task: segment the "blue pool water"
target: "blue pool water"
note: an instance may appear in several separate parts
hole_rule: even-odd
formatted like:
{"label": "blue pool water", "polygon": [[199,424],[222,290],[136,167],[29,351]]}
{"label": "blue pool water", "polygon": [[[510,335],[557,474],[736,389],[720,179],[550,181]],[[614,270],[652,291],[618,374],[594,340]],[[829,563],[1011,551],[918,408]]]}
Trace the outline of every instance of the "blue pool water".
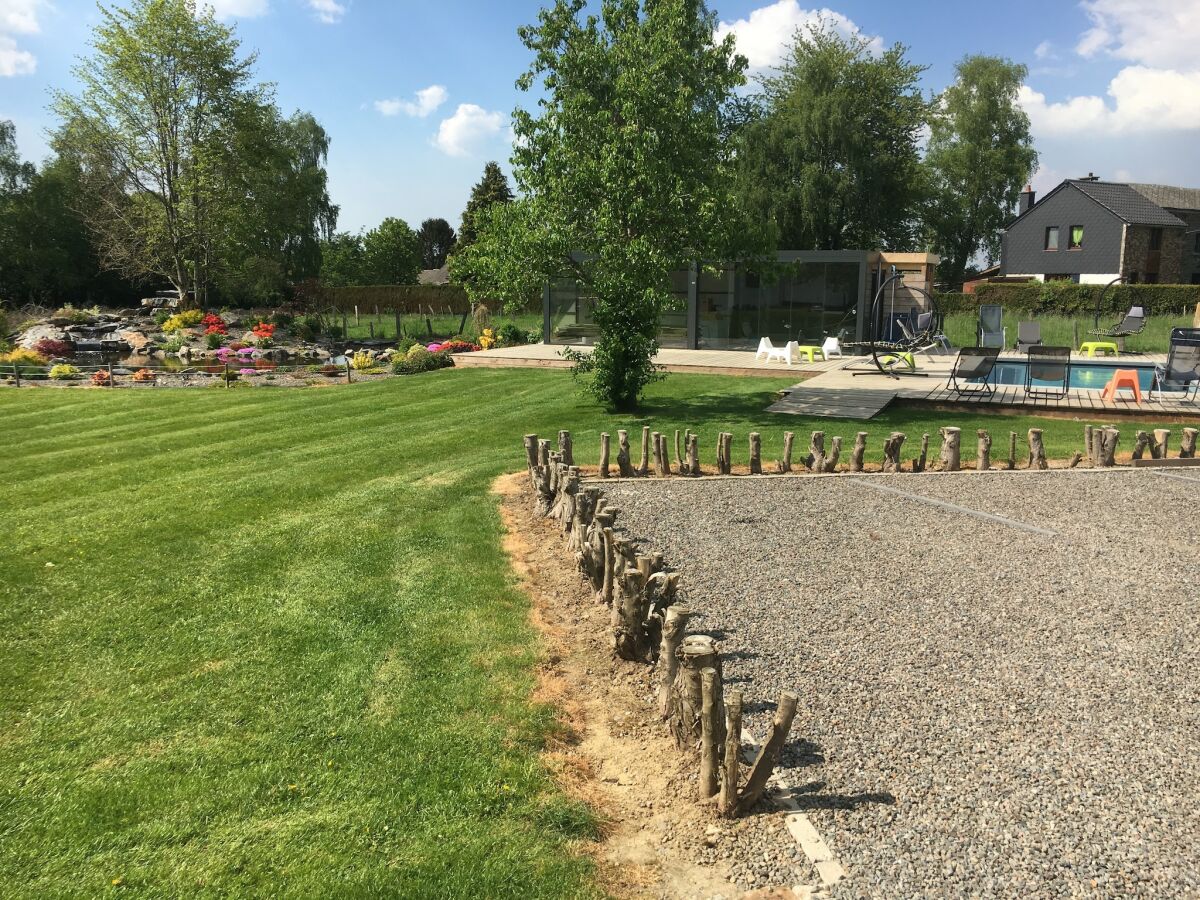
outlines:
{"label": "blue pool water", "polygon": [[[1116,369],[1128,369],[1137,371],[1141,390],[1148,391],[1152,386],[1154,370],[1152,366],[1115,363],[1117,364],[1073,364],[1071,368],[1069,387],[1075,389],[1102,390],[1111,379]],[[1027,364],[1022,361],[1001,361],[996,364],[990,379],[991,384],[1024,386]],[[1053,383],[1034,379],[1033,383],[1034,387],[1050,387]]]}

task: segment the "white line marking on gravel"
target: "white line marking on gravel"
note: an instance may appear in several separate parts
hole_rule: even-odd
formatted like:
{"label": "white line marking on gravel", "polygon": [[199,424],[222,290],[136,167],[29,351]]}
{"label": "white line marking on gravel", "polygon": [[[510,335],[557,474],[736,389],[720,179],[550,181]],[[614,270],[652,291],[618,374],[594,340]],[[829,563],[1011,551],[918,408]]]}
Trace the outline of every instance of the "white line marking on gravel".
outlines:
{"label": "white line marking on gravel", "polygon": [[1152,471],[1151,474],[1161,477],[1187,482],[1196,483],[1200,483],[1200,477],[1192,477],[1170,473],[1159,471]]}
{"label": "white line marking on gravel", "polygon": [[[774,798],[779,805],[789,811],[784,820],[785,827],[816,869],[825,888],[831,887],[847,877],[847,871],[834,856],[830,848],[805,814],[800,810],[797,801],[788,793],[792,786],[775,771],[770,779],[782,794]],[[742,743],[750,746],[743,753],[743,758],[748,764],[752,764],[761,745],[749,730],[743,729],[741,737]],[[796,884],[792,891],[799,897],[813,897],[814,893],[811,887]]]}
{"label": "white line marking on gravel", "polygon": [[982,520],[1004,525],[1035,534],[1051,537],[1058,537],[1057,532],[998,515],[985,512],[953,503],[909,492],[857,478],[849,479],[852,483],[859,484],[877,491],[896,495],[934,506],[962,513]]}

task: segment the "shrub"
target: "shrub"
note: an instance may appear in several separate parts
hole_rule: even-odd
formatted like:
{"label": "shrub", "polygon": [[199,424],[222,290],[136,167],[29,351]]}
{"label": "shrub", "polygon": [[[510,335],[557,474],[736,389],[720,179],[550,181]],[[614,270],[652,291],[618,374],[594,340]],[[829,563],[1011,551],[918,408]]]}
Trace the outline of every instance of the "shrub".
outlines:
{"label": "shrub", "polygon": [[275,311],[270,317],[270,322],[279,327],[287,328],[291,326],[295,320],[291,314],[281,311]]}
{"label": "shrub", "polygon": [[153,317],[154,322],[160,327],[172,316],[171,312],[167,309],[159,309],[154,312]]}
{"label": "shrub", "polygon": [[319,374],[329,377],[337,377],[343,374],[344,370],[341,368],[331,363],[327,363],[319,368]]}
{"label": "shrub", "polygon": [[497,344],[497,337],[495,332],[491,327],[487,327],[482,330],[479,341],[479,346],[485,350],[490,349]]}
{"label": "shrub", "polygon": [[[1013,310],[1036,313],[1056,313],[1066,315],[1094,315],[1099,296],[1106,286],[1058,281],[1023,283],[988,283],[977,286],[974,295],[942,295],[937,298],[943,312],[975,311],[982,304],[998,304]],[[1200,285],[1135,284],[1131,285],[1114,285],[1105,293],[1103,314],[1122,314],[1134,305],[1144,306],[1151,315],[1180,315],[1193,311],[1200,300]]]}
{"label": "shrub", "polygon": [[260,348],[267,348],[272,346],[276,325],[261,321],[251,330],[256,339],[255,343]]}
{"label": "shrub", "polygon": [[43,338],[35,343],[33,348],[35,352],[47,358],[62,357],[72,352],[72,345],[65,341],[56,340],[48,338]]}
{"label": "shrub", "polygon": [[154,371],[148,368],[142,368],[133,373],[132,380],[138,383],[153,383],[156,379],[156,375]]}
{"label": "shrub", "polygon": [[68,303],[56,310],[53,315],[53,318],[63,318],[67,319],[74,324],[86,324],[93,317],[99,314],[99,308],[95,306],[90,309],[76,309],[73,305]]}
{"label": "shrub", "polygon": [[433,352],[458,353],[476,352],[482,349],[480,345],[457,339],[444,342],[440,345],[439,351]]}
{"label": "shrub", "polygon": [[91,382],[93,386],[108,387],[112,385],[112,380],[106,369],[98,369],[91,377]]}
{"label": "shrub", "polygon": [[400,375],[410,375],[454,366],[452,357],[449,353],[441,352],[431,353],[424,348],[420,348],[423,352],[415,355],[411,352],[402,359],[395,362],[392,367],[393,374]]}
{"label": "shrub", "polygon": [[168,341],[163,345],[162,349],[168,353],[177,353],[185,347],[188,343],[187,338],[183,335],[177,333]]}
{"label": "shrub", "polygon": [[337,324],[329,324],[326,329],[328,336],[332,339],[340,339],[343,335],[343,330],[341,326]]}
{"label": "shrub", "polygon": [[302,316],[295,320],[293,324],[294,330],[297,336],[303,340],[313,340],[322,332],[322,320],[319,315],[310,313]]}
{"label": "shrub", "polygon": [[426,346],[419,344],[415,344],[409,348],[405,355],[405,359],[411,361],[420,360],[431,353]]}
{"label": "shrub", "polygon": [[184,329],[201,325],[205,315],[199,310],[184,310],[168,317],[161,325],[162,331],[166,334],[176,333]]}
{"label": "shrub", "polygon": [[57,380],[70,380],[77,379],[81,374],[79,369],[72,365],[63,363],[54,365],[49,372],[49,378]]}
{"label": "shrub", "polygon": [[350,361],[350,367],[356,371],[366,371],[376,366],[376,359],[370,354],[361,350],[354,353]]}
{"label": "shrub", "polygon": [[47,358],[36,351],[31,349],[17,348],[7,353],[0,357],[0,362],[8,365],[31,366],[42,366],[49,362]]}
{"label": "shrub", "polygon": [[[501,346],[518,346],[527,343],[528,335],[526,331],[512,322],[507,322],[500,326],[496,333],[496,336]],[[481,345],[484,343],[481,339]]]}
{"label": "shrub", "polygon": [[397,341],[396,350],[399,355],[405,355],[417,343],[414,339],[407,337],[402,337]]}

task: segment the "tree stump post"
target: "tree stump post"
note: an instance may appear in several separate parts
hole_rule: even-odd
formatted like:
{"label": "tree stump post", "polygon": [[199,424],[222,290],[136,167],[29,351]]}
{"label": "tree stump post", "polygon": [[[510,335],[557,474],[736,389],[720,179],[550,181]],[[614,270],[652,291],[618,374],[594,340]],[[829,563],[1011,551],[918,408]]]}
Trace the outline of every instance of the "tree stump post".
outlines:
{"label": "tree stump post", "polygon": [[1111,467],[1115,466],[1115,455],[1119,441],[1119,432],[1116,428],[1106,427],[1099,432],[1102,437],[1100,464],[1103,467]]}
{"label": "tree stump post", "polygon": [[648,474],[649,470],[649,460],[650,438],[651,430],[649,426],[643,426],[642,433],[640,458],[636,471],[637,476],[644,476]]}
{"label": "tree stump post", "polygon": [[900,471],[902,464],[900,458],[901,449],[906,437],[905,433],[897,432],[892,432],[884,442],[884,458],[881,471],[888,473],[896,473]]}
{"label": "tree stump post", "polygon": [[750,459],[749,470],[751,475],[757,475],[762,473],[761,460],[761,435],[757,432],[751,432],[749,436],[749,451]]}
{"label": "tree stump post", "polygon": [[921,473],[926,471],[928,462],[928,452],[930,437],[929,433],[923,433],[921,443],[921,447],[919,455],[913,462],[913,469],[914,473]]}
{"label": "tree stump post", "polygon": [[699,461],[698,440],[698,435],[692,433],[688,439],[687,462],[688,474],[692,476],[700,476],[702,473]]}
{"label": "tree stump post", "polygon": [[750,811],[762,796],[766,788],[768,780],[778,760],[797,710],[798,695],[785,691],[780,698],[776,713],[766,740],[762,746],[750,770],[737,804],[736,813],[743,815]]}
{"label": "tree stump post", "polygon": [[670,449],[665,432],[660,438],[661,446],[661,459],[662,467],[660,473],[662,477],[670,477],[672,469],[670,459]]}
{"label": "tree stump post", "polygon": [[729,696],[726,705],[727,724],[719,805],[720,814],[727,817],[732,816],[736,808],[738,791],[742,720],[743,693],[739,691],[732,691]]}
{"label": "tree stump post", "polygon": [[957,427],[941,427],[939,431],[942,441],[939,457],[942,465],[942,471],[959,471],[960,467],[961,443],[961,429]]}
{"label": "tree stump post", "polygon": [[850,468],[850,472],[862,472],[867,442],[868,433],[859,431],[856,435],[854,445],[852,449]]}
{"label": "tree stump post", "polygon": [[[681,642],[677,651],[678,669],[672,692],[670,727],[677,746],[681,750],[697,750],[701,735],[701,722],[703,706],[701,670],[712,667],[718,674],[715,694],[720,695],[721,666],[719,654],[714,639],[707,635],[687,635]],[[724,740],[723,726],[718,739]]]}
{"label": "tree stump post", "polygon": [[816,473],[823,473],[825,465],[824,432],[820,431],[811,432],[809,452],[804,461],[807,468]]}
{"label": "tree stump post", "polygon": [[717,672],[715,668],[707,667],[701,671],[702,706],[699,787],[700,800],[707,800],[717,794],[719,787],[719,758],[716,722],[717,718],[716,693]]}
{"label": "tree stump post", "polygon": [[538,444],[538,454],[539,466],[548,468],[550,463],[550,443],[548,439],[539,439]]}
{"label": "tree stump post", "polygon": [[1093,429],[1092,440],[1092,449],[1091,454],[1093,466],[1099,467],[1103,465],[1103,427],[1098,427]]}
{"label": "tree stump post", "polygon": [[651,448],[653,464],[653,469],[656,475],[661,475],[662,463],[662,453],[661,436],[660,432],[654,431],[651,435]]}
{"label": "tree stump post", "polygon": [[605,479],[609,477],[610,437],[609,433],[605,432],[600,434],[600,450],[599,471],[600,477]]}
{"label": "tree stump post", "polygon": [[1006,463],[1006,468],[1011,471],[1016,469],[1017,447],[1017,433],[1014,431],[1010,431],[1010,439],[1009,454]]}
{"label": "tree stump post", "polygon": [[830,455],[826,458],[825,471],[828,473],[836,472],[840,457],[842,445],[842,439],[839,435],[832,438]]}
{"label": "tree stump post", "polygon": [[1032,428],[1028,432],[1029,457],[1028,468],[1042,470],[1049,469],[1043,443],[1043,434],[1042,429]]}
{"label": "tree stump post", "polygon": [[560,430],[558,434],[559,451],[562,456],[562,461],[569,466],[574,466],[572,437],[570,430]]}
{"label": "tree stump post", "polygon": [[791,472],[792,468],[792,457],[794,438],[794,432],[788,432],[784,433],[784,444],[783,457],[778,463],[778,470],[780,474],[786,474]]}
{"label": "tree stump post", "polygon": [[531,472],[537,468],[538,462],[538,438],[536,434],[526,434],[523,439],[527,460],[527,468]]}
{"label": "tree stump post", "polygon": [[1152,437],[1146,430],[1138,430],[1135,435],[1135,443],[1131,454],[1133,460],[1141,460],[1146,450],[1152,446]]}
{"label": "tree stump post", "polygon": [[688,474],[685,465],[681,441],[681,432],[677,428],[674,433],[674,443],[677,474],[682,475]]}
{"label": "tree stump post", "polygon": [[677,652],[691,612],[690,608],[683,604],[675,604],[666,610],[662,634],[658,663],[660,669],[659,673],[658,696],[660,716],[665,720],[670,717],[672,710],[672,691],[678,669],[678,661]]}
{"label": "tree stump post", "polygon": [[1180,448],[1179,457],[1185,459],[1196,458],[1197,439],[1200,434],[1200,429],[1192,427],[1185,427],[1182,434]]}
{"label": "tree stump post", "polygon": [[726,432],[722,434],[723,469],[720,474],[729,475],[732,473],[732,433]]}
{"label": "tree stump post", "polygon": [[1169,441],[1171,433],[1170,429],[1155,429],[1153,433],[1154,441],[1154,451],[1153,455],[1155,459],[1167,459],[1169,454]]}
{"label": "tree stump post", "polygon": [[618,431],[618,453],[617,458],[619,474],[623,478],[628,478],[633,477],[635,473],[631,463],[629,438],[627,430],[622,429]]}
{"label": "tree stump post", "polygon": [[1075,451],[1069,461],[1068,468],[1073,469],[1077,467],[1083,458],[1083,453],[1079,451]]}
{"label": "tree stump post", "polygon": [[991,469],[990,454],[992,440],[989,431],[980,428],[977,432],[977,463],[976,467],[977,471],[987,471]]}
{"label": "tree stump post", "polygon": [[1094,436],[1093,434],[1094,430],[1091,424],[1084,425],[1084,435],[1085,453],[1090,464],[1095,465],[1094,449],[1093,444]]}

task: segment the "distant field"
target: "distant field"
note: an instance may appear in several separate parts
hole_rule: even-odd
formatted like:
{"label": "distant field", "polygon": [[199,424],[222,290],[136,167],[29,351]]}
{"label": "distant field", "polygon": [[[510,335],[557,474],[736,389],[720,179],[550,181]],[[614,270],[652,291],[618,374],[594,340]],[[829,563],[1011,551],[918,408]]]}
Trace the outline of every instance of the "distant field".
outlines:
{"label": "distant field", "polygon": [[[1080,344],[1074,339],[1077,332],[1079,342],[1100,339],[1088,335],[1092,330],[1105,330],[1117,323],[1119,316],[1101,317],[1101,328],[1097,329],[1093,317],[1035,316],[1031,314],[1005,311],[1004,324],[1007,331],[1007,346],[1015,346],[1018,321],[1036,321],[1040,323],[1043,343],[1056,346],[1070,346],[1077,350]],[[1192,327],[1192,316],[1151,316],[1144,331],[1139,335],[1126,338],[1126,347],[1130,352],[1166,353],[1169,348],[1169,337],[1172,327]],[[945,333],[955,346],[974,346],[977,341],[978,314],[960,313],[946,316]]]}

